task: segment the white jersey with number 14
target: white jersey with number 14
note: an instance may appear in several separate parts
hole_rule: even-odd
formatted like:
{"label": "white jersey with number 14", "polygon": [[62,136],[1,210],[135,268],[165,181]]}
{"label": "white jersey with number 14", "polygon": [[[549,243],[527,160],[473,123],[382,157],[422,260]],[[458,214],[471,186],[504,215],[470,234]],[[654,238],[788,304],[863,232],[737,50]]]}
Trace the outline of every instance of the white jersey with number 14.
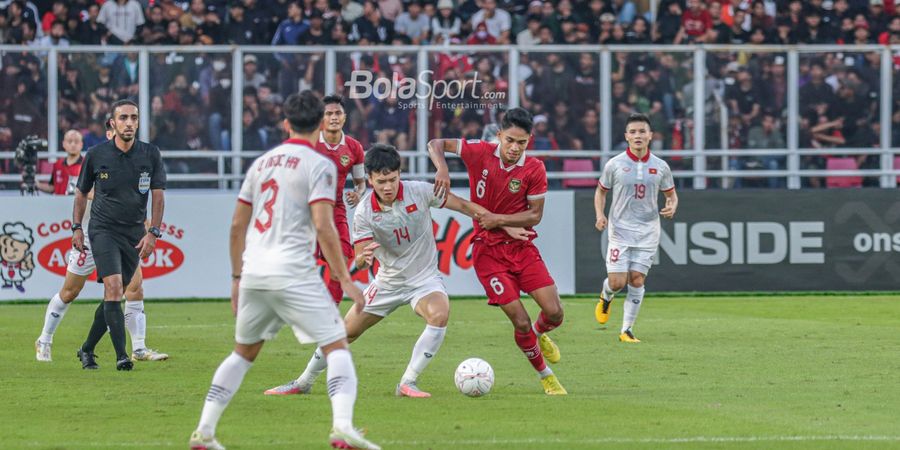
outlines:
{"label": "white jersey with number 14", "polygon": [[246,246],[243,256],[241,287],[255,289],[284,289],[295,282],[317,276],[317,264],[314,254],[317,236],[311,215],[310,205],[320,201],[335,202],[336,168],[332,162],[315,151],[309,142],[297,139],[291,139],[257,158],[249,169],[239,195],[239,201],[251,205],[253,210],[246,238]]}
{"label": "white jersey with number 14", "polygon": [[629,149],[609,160],[603,169],[599,183],[602,189],[612,192],[612,200],[609,211],[608,226],[609,243],[621,247],[657,248],[660,237],[660,226],[658,200],[658,192],[666,192],[675,189],[672,174],[667,163],[649,152],[642,158],[637,158]]}

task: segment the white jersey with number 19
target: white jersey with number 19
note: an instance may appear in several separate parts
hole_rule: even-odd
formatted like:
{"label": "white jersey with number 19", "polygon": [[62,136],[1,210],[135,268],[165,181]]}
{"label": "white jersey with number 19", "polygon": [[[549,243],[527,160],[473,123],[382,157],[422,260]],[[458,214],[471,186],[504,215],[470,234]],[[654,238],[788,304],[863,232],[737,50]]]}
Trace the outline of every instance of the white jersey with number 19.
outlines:
{"label": "white jersey with number 19", "polygon": [[273,290],[283,289],[300,280],[317,277],[317,264],[314,254],[317,237],[311,214],[310,205],[320,201],[335,202],[336,168],[332,162],[315,151],[308,141],[296,139],[290,139],[256,159],[249,169],[239,195],[239,201],[251,205],[253,210],[246,237],[241,284],[241,288]]}

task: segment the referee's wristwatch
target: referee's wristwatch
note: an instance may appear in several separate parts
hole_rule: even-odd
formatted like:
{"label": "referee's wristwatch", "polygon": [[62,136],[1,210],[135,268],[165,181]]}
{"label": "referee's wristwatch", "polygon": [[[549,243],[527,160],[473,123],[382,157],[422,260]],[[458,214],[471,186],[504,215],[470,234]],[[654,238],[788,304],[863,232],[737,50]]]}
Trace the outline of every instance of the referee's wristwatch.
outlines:
{"label": "referee's wristwatch", "polygon": [[150,227],[148,230],[149,233],[153,235],[157,238],[161,238],[162,234],[161,230],[159,228],[155,227]]}
{"label": "referee's wristwatch", "polygon": [[83,230],[82,224],[78,223],[73,223],[71,229],[74,234],[75,231],[82,230]]}

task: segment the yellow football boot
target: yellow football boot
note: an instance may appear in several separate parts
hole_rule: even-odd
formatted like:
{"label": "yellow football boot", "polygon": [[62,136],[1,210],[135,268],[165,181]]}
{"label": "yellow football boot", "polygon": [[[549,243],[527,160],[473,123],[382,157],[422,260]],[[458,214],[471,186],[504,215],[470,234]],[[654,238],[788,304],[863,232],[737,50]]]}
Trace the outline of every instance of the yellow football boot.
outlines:
{"label": "yellow football boot", "polygon": [[558,347],[548,335],[542,334],[539,340],[539,345],[543,356],[547,361],[551,363],[555,363],[559,362],[561,358],[561,354]]}
{"label": "yellow football boot", "polygon": [[547,395],[567,395],[567,391],[560,383],[555,375],[551,373],[551,375],[541,379],[541,383]]}
{"label": "yellow football boot", "polygon": [[641,341],[635,337],[631,330],[629,329],[619,335],[619,338],[620,342],[633,343],[640,343]]}
{"label": "yellow football boot", "polygon": [[611,300],[608,301],[604,299],[602,293],[601,295],[600,300],[596,306],[595,311],[595,316],[597,321],[601,324],[605,324],[608,322],[610,314],[609,312],[610,310]]}

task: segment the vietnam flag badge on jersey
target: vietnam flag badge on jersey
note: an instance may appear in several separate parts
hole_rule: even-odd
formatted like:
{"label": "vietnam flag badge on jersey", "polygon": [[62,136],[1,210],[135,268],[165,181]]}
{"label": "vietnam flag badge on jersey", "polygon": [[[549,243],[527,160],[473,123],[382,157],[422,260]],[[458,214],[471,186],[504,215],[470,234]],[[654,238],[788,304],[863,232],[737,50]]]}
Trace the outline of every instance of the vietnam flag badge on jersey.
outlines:
{"label": "vietnam flag badge on jersey", "polygon": [[417,211],[417,205],[415,204],[411,204],[406,207],[406,212],[408,213],[412,213],[416,211]]}
{"label": "vietnam flag badge on jersey", "polygon": [[650,168],[649,171],[650,174],[657,174],[657,169],[655,168]]}

